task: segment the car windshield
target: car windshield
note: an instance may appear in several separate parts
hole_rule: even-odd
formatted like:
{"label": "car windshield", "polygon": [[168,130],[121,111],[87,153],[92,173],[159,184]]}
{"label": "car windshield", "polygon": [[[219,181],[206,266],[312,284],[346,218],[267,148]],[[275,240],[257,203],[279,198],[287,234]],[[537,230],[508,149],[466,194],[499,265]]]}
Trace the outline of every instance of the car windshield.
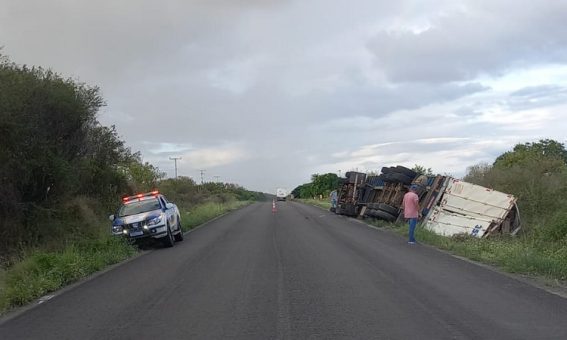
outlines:
{"label": "car windshield", "polygon": [[122,205],[118,212],[118,216],[121,217],[157,210],[161,208],[159,202],[157,198],[148,199],[139,201],[135,201]]}

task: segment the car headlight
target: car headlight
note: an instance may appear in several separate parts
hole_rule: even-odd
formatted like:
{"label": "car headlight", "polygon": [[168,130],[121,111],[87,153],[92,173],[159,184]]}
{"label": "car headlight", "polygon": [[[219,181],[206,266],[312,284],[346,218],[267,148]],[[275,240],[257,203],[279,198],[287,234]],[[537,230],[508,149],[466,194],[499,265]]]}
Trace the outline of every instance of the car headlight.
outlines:
{"label": "car headlight", "polygon": [[122,232],[123,228],[123,226],[119,225],[114,225],[116,226],[112,226],[112,230],[115,234],[116,233]]}
{"label": "car headlight", "polygon": [[147,223],[148,226],[152,226],[161,223],[162,219],[162,216],[159,216],[148,220]]}

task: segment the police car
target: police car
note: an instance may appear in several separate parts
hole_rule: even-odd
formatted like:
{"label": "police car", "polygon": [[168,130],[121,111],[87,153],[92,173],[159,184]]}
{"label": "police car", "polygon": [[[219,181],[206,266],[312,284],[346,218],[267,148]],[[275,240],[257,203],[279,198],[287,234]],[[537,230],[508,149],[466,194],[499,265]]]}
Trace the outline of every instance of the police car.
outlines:
{"label": "police car", "polygon": [[113,235],[121,235],[127,238],[134,240],[145,238],[151,238],[160,240],[167,247],[172,247],[176,241],[183,241],[183,235],[179,211],[176,205],[170,202],[161,194],[157,191],[152,191],[122,198],[122,204],[115,214],[108,217],[112,222],[112,226],[111,231]]}

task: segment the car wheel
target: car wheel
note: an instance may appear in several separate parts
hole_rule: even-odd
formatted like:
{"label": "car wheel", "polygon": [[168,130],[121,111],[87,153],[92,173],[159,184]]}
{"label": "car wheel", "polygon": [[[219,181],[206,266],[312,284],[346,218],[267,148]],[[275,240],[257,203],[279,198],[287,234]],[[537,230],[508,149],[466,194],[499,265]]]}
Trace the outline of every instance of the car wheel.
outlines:
{"label": "car wheel", "polygon": [[175,242],[174,237],[171,231],[170,225],[168,223],[167,226],[167,235],[161,239],[165,247],[173,247]]}
{"label": "car wheel", "polygon": [[183,231],[182,229],[181,222],[178,216],[178,230],[177,234],[174,235],[174,238],[176,242],[180,242],[183,241],[184,237]]}

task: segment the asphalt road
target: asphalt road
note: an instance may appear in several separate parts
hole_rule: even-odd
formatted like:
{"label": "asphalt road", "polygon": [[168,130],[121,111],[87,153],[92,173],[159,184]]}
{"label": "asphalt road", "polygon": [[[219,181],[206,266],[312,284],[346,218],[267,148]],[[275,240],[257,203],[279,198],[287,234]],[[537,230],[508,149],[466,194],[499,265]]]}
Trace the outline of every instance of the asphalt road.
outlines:
{"label": "asphalt road", "polygon": [[0,324],[0,339],[347,339],[567,339],[567,300],[507,276],[422,245],[408,245],[399,235],[370,228],[362,223],[331,214],[320,209],[293,202],[280,202],[277,213],[272,214],[271,203],[258,203],[227,215],[187,235],[184,241],[169,249],[158,249],[96,277]]}

